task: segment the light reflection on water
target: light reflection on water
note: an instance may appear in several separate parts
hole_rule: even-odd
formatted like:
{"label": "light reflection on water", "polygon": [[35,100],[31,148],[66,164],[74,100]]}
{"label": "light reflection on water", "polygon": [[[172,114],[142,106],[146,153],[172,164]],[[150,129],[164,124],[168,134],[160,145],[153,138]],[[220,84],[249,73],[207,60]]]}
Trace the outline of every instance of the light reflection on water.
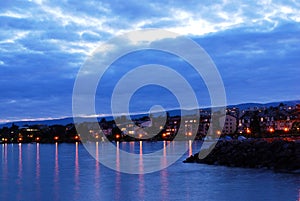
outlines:
{"label": "light reflection on water", "polygon": [[[161,189],[160,188],[161,194],[161,199],[164,200],[168,200],[168,174],[166,170],[167,169],[164,169],[160,171],[160,175]],[[164,166],[167,162],[168,161],[164,160],[166,158],[167,150],[171,146],[167,146],[167,142],[165,140],[163,143],[163,157],[164,155],[162,162]]]}
{"label": "light reflection on water", "polygon": [[7,181],[8,166],[7,161],[7,144],[2,144],[2,161],[3,167],[2,165],[3,169],[3,173],[2,177],[3,175],[3,180],[6,181]]}
{"label": "light reflection on water", "polygon": [[191,156],[192,154],[193,156],[192,142],[192,140],[190,140],[188,141],[189,145],[188,144],[189,148],[188,151],[189,149],[188,153],[189,153],[187,157]]}
{"label": "light reflection on water", "polygon": [[[145,185],[144,176],[143,174],[139,174],[138,178],[139,184],[138,190],[139,192],[139,196],[140,200],[144,200],[145,189]],[[140,170],[138,171],[142,172],[144,171],[143,166],[144,166],[143,159],[143,143],[144,142],[140,141],[139,146],[139,164]]]}
{"label": "light reflection on water", "polygon": [[[115,200],[120,200],[121,198],[121,174],[120,172],[116,172],[115,182],[116,184],[115,190],[116,194],[115,195]],[[120,153],[120,145],[119,147],[120,143],[118,141],[116,144],[117,151],[116,149],[116,170],[120,171],[120,156],[118,155],[120,155],[119,151]]]}
{"label": "light reflection on water", "polygon": [[20,200],[22,199],[22,193],[21,195],[22,190],[21,188],[23,184],[22,183],[23,176],[22,172],[23,170],[23,166],[22,149],[22,145],[20,142],[18,145],[18,174],[16,183],[18,187],[19,190],[17,194],[17,199]]}
{"label": "light reflection on water", "polygon": [[40,171],[41,168],[40,163],[40,145],[38,142],[36,145],[36,186],[37,200],[40,200],[41,196],[41,192],[40,177],[41,171],[40,173],[41,169]]}
{"label": "light reflection on water", "polygon": [[[94,183],[95,193],[95,197],[99,199],[100,197],[100,193],[99,195],[100,189],[100,185],[101,181],[100,174],[100,164],[96,159],[95,162],[95,174]],[[98,158],[99,156],[99,142],[96,142],[95,157]]]}
{"label": "light reflection on water", "polygon": [[[1,201],[18,200],[55,200],[162,200],[293,200],[300,201],[300,179],[299,175],[280,174],[265,170],[254,170],[211,166],[196,164],[183,164],[182,160],[197,150],[202,145],[189,141],[184,142],[189,149],[180,161],[171,166],[156,173],[135,175],[125,174],[111,170],[102,165],[90,156],[81,144],[1,144],[0,199]],[[163,156],[173,151],[175,142],[159,142],[155,143],[141,142],[128,142],[126,143],[116,143],[117,150],[122,149],[139,155],[137,163],[143,168],[143,155],[153,149],[159,147],[163,148]],[[102,142],[93,144],[96,158],[105,146]],[[113,158],[118,161],[115,168],[120,168],[120,156],[118,150]],[[159,161],[163,164],[168,162],[163,158]]]}
{"label": "light reflection on water", "polygon": [[22,145],[23,144],[19,143],[18,148],[19,152],[18,159],[18,178],[17,183],[20,184],[21,184],[22,176],[23,165],[22,162]]}
{"label": "light reflection on water", "polygon": [[[7,144],[2,144],[2,175],[0,172],[0,177],[2,180],[2,185],[6,185],[4,184],[8,182],[8,163],[7,152],[8,152],[7,148]],[[7,196],[8,194],[7,192],[3,192],[3,196]],[[0,195],[1,197],[1,193]]]}
{"label": "light reflection on water", "polygon": [[59,147],[58,143],[55,143],[55,157],[54,174],[53,183],[54,187],[53,185],[54,191],[54,200],[59,200],[59,186],[60,182],[59,171],[59,156],[58,145]]}
{"label": "light reflection on water", "polygon": [[74,186],[75,197],[79,196],[78,195],[79,190],[80,192],[80,172],[79,155],[79,146],[77,141],[75,144],[75,171],[74,180],[75,188]]}

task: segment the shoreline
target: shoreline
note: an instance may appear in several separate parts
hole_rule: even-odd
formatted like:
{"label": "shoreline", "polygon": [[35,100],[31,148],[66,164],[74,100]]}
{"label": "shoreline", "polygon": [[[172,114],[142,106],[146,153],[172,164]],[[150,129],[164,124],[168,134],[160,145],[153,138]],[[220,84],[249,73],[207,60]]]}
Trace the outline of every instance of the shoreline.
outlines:
{"label": "shoreline", "polygon": [[268,169],[272,170],[275,172],[282,172],[287,173],[300,174],[300,141],[292,141],[276,140],[269,142],[261,139],[259,140],[255,140],[233,141],[222,141],[218,142],[213,150],[203,159],[199,159],[198,155],[199,153],[192,155],[182,162],[187,163],[196,163],[221,166],[234,167],[245,168]]}

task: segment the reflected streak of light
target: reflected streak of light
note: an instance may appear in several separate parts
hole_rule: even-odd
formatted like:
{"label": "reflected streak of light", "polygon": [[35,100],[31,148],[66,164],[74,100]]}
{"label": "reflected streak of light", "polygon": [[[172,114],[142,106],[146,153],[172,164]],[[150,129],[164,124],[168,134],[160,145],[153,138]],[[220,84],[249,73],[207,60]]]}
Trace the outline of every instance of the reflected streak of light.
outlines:
{"label": "reflected streak of light", "polygon": [[[166,169],[164,169],[160,171],[161,185],[161,190],[162,200],[167,200],[169,199],[168,190],[168,173]],[[163,155],[162,166],[166,165],[167,161],[167,150],[166,150],[168,146],[167,145],[165,140],[163,143]]]}
{"label": "reflected streak of light", "polygon": [[19,192],[18,190],[19,193],[17,195],[17,200],[22,200],[22,192],[21,194],[22,190],[21,192],[22,186],[22,173],[23,169],[22,164],[23,163],[22,160],[22,145],[23,144],[19,143],[18,148],[19,152],[18,155],[19,153],[18,160],[18,175],[17,184],[19,188]]}
{"label": "reflected streak of light", "polygon": [[141,140],[139,143],[139,172],[141,175],[144,171],[143,156],[143,143]]}
{"label": "reflected streak of light", "polygon": [[77,200],[79,196],[80,190],[80,176],[79,159],[79,151],[78,142],[76,142],[75,145],[75,168],[74,183],[75,183],[74,190],[75,194],[74,192],[74,200]]}
{"label": "reflected streak of light", "polygon": [[[1,181],[2,179],[2,186],[5,187],[7,186],[8,181],[9,183],[8,176],[8,168],[7,151],[7,144],[5,143],[6,144],[2,144],[2,161],[3,167],[2,165],[3,170],[3,174],[0,174],[3,177],[0,180]],[[2,191],[3,192],[2,196],[6,197],[9,196],[9,192],[8,189],[6,188],[4,188],[8,190],[6,190]]]}
{"label": "reflected streak of light", "polygon": [[6,144],[2,144],[2,159],[3,169],[3,173],[2,178],[3,176],[3,182],[7,182],[8,180],[8,165],[7,152],[8,150],[7,149],[8,145],[5,143]]}
{"label": "reflected streak of light", "polygon": [[95,146],[96,150],[95,152],[96,160],[95,166],[96,170],[96,178],[100,177],[99,176],[99,167],[100,169],[99,160],[99,142],[96,142],[96,148]]}
{"label": "reflected streak of light", "polygon": [[139,174],[140,172],[139,177],[139,200],[144,200],[145,198],[144,193],[145,195],[145,185],[144,176],[143,171],[144,173],[143,155],[143,142],[141,141],[140,140],[139,156]]}
{"label": "reflected streak of light", "polygon": [[54,200],[58,200],[59,198],[59,165],[58,150],[58,144],[56,141],[55,146],[55,160],[54,175]]}
{"label": "reflected streak of light", "polygon": [[40,146],[38,142],[36,145],[36,177],[39,181],[40,175]]}
{"label": "reflected streak of light", "polygon": [[116,169],[119,173],[120,171],[120,152],[119,154],[120,150],[120,145],[118,140],[116,143]]}
{"label": "reflected streak of light", "polygon": [[7,144],[5,143],[6,144],[2,144],[2,159],[4,166],[3,165],[4,169],[3,173],[4,175],[2,176],[7,176],[8,167],[6,166],[8,166],[7,155]]}
{"label": "reflected streak of light", "polygon": [[40,145],[38,142],[36,145],[36,176],[37,192],[38,200],[40,200],[40,194],[41,190],[40,183]]}
{"label": "reflected streak of light", "polygon": [[59,173],[59,166],[58,151],[58,144],[56,141],[55,146],[55,175],[54,182],[57,183],[58,183],[59,177],[58,179]]}
{"label": "reflected streak of light", "polygon": [[78,142],[76,142],[75,145],[75,182],[76,190],[79,190],[79,176],[80,172],[79,167],[79,162],[78,147]]}
{"label": "reflected streak of light", "polygon": [[121,181],[120,164],[120,145],[118,140],[116,143],[116,170],[115,175],[116,173],[115,189],[115,200],[120,200],[121,198]]}
{"label": "reflected streak of light", "polygon": [[189,152],[188,155],[189,153],[188,157],[189,156],[193,155],[192,142],[192,140],[190,140],[188,141],[189,145],[188,150],[189,148]]}
{"label": "reflected streak of light", "polygon": [[167,162],[167,144],[166,143],[168,142],[164,141],[163,142],[163,155],[161,163],[162,163],[161,166],[163,167]]}
{"label": "reflected streak of light", "polygon": [[95,195],[97,199],[100,199],[100,192],[99,194],[100,190],[100,170],[99,153],[99,142],[96,142],[95,145],[95,158],[96,156],[95,165],[95,187],[96,195]]}
{"label": "reflected streak of light", "polygon": [[18,167],[18,184],[22,183],[21,182],[22,172],[22,167],[23,169],[22,164],[22,145],[20,142],[18,147],[19,149]]}

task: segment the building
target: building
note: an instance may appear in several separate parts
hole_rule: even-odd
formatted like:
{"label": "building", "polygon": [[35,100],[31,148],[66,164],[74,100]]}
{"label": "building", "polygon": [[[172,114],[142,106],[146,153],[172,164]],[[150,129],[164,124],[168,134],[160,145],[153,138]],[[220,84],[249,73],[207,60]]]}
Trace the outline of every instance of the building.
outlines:
{"label": "building", "polygon": [[234,116],[227,114],[225,120],[224,126],[222,132],[222,134],[232,134],[236,132],[237,128],[237,118]]}

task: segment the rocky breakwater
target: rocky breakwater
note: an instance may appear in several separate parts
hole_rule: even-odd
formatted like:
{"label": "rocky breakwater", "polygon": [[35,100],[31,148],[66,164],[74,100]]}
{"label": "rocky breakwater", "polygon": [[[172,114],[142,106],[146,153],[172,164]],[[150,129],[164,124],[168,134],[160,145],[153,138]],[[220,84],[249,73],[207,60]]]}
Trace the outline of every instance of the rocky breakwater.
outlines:
{"label": "rocky breakwater", "polygon": [[213,165],[220,165],[232,167],[257,168],[264,168],[271,169],[275,171],[282,172],[296,173],[300,174],[300,142],[291,142],[280,140],[269,142],[262,140],[247,140],[243,141],[222,141],[217,143],[214,149],[210,152],[208,156],[203,159],[198,159],[198,154],[192,155],[183,162],[188,163],[201,163]]}

